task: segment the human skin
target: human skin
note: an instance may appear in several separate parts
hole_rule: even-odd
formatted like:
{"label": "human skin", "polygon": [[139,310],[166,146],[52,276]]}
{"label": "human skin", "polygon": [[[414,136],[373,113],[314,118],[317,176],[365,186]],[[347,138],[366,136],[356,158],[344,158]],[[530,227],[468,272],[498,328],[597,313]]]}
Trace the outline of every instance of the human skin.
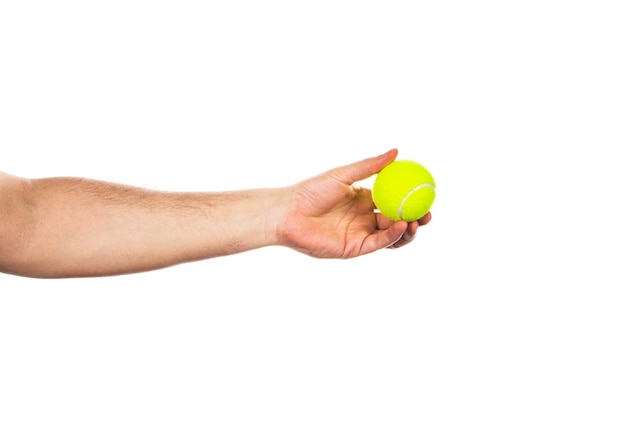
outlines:
{"label": "human skin", "polygon": [[183,263],[233,254],[268,246],[285,246],[314,257],[323,258],[353,258],[385,248],[398,248],[406,245],[414,239],[418,226],[427,224],[431,218],[430,213],[416,222],[390,221],[375,210],[370,190],[358,187],[357,183],[375,174],[397,157],[397,150],[393,149],[381,155],[338,167],[290,186],[221,192],[163,192],[82,178],[64,177],[29,179],[0,173],[0,271],[23,276],[45,278],[107,276],[153,270]]}

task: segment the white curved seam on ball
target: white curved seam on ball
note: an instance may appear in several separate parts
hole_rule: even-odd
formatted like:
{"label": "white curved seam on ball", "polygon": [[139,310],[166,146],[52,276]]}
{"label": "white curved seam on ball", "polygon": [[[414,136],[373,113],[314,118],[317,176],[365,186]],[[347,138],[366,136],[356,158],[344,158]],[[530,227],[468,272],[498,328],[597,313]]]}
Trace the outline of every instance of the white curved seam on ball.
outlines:
{"label": "white curved seam on ball", "polygon": [[404,220],[402,216],[403,207],[408,198],[416,191],[427,187],[432,188],[433,191],[437,191],[436,190],[435,186],[429,183],[425,183],[417,186],[409,191],[402,200],[398,209],[398,215],[400,220]]}

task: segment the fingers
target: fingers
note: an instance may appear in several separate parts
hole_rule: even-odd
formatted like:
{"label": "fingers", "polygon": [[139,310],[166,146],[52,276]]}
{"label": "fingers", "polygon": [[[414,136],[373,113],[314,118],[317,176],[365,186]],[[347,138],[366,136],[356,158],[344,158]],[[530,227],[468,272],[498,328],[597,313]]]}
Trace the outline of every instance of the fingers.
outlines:
{"label": "fingers", "polygon": [[333,174],[342,182],[349,185],[355,182],[363,180],[377,173],[387,165],[394,161],[398,153],[397,149],[392,149],[383,154],[375,157],[369,158],[347,165],[336,168],[331,173]]}
{"label": "fingers", "polygon": [[429,211],[427,214],[417,221],[419,224],[420,225],[425,225],[429,223],[431,221],[432,217],[431,213]]}
{"label": "fingers", "polygon": [[400,240],[407,229],[407,223],[403,221],[393,223],[389,228],[377,232],[369,236],[364,242],[361,249],[360,254],[366,254],[378,250],[391,247]]}
{"label": "fingers", "polygon": [[[393,249],[400,248],[412,242],[415,238],[419,226],[427,225],[431,221],[432,217],[431,213],[429,212],[419,220],[408,223],[404,221],[394,221],[387,218],[380,214],[378,214],[378,225],[380,230],[385,233],[385,240],[389,241],[389,243],[383,247]],[[384,243],[384,240],[380,239],[380,243]]]}
{"label": "fingers", "polygon": [[416,221],[409,223],[406,230],[402,235],[399,240],[392,244],[387,248],[399,248],[404,246],[408,244],[413,241],[416,235],[419,226],[423,226],[428,224],[431,220],[433,215],[429,212],[421,218]]}
{"label": "fingers", "polygon": [[404,246],[408,244],[414,240],[419,225],[417,221],[416,222],[412,222],[408,224],[406,229],[400,238],[395,242],[387,248],[399,248]]}

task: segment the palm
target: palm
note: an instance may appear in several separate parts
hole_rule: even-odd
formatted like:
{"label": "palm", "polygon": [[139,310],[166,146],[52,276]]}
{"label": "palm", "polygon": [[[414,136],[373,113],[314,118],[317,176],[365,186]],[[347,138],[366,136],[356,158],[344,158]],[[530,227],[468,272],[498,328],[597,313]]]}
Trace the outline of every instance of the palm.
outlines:
{"label": "palm", "polygon": [[336,182],[326,188],[315,188],[314,182],[299,189],[296,195],[296,207],[289,222],[298,225],[298,234],[294,246],[318,257],[339,257],[344,258],[359,255],[368,236],[375,232],[377,228],[377,220],[369,190],[361,190]]}

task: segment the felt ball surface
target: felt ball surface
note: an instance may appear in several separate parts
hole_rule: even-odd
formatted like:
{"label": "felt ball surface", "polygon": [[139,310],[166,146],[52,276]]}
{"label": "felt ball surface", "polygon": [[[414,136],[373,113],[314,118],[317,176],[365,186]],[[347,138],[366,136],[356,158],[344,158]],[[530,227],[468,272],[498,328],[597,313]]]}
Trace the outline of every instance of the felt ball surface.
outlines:
{"label": "felt ball surface", "polygon": [[385,216],[396,221],[403,220],[410,222],[419,219],[428,213],[435,199],[436,188],[434,180],[430,172],[422,164],[409,160],[396,160],[381,170],[376,176],[372,190],[372,195],[374,203],[380,212]]}

